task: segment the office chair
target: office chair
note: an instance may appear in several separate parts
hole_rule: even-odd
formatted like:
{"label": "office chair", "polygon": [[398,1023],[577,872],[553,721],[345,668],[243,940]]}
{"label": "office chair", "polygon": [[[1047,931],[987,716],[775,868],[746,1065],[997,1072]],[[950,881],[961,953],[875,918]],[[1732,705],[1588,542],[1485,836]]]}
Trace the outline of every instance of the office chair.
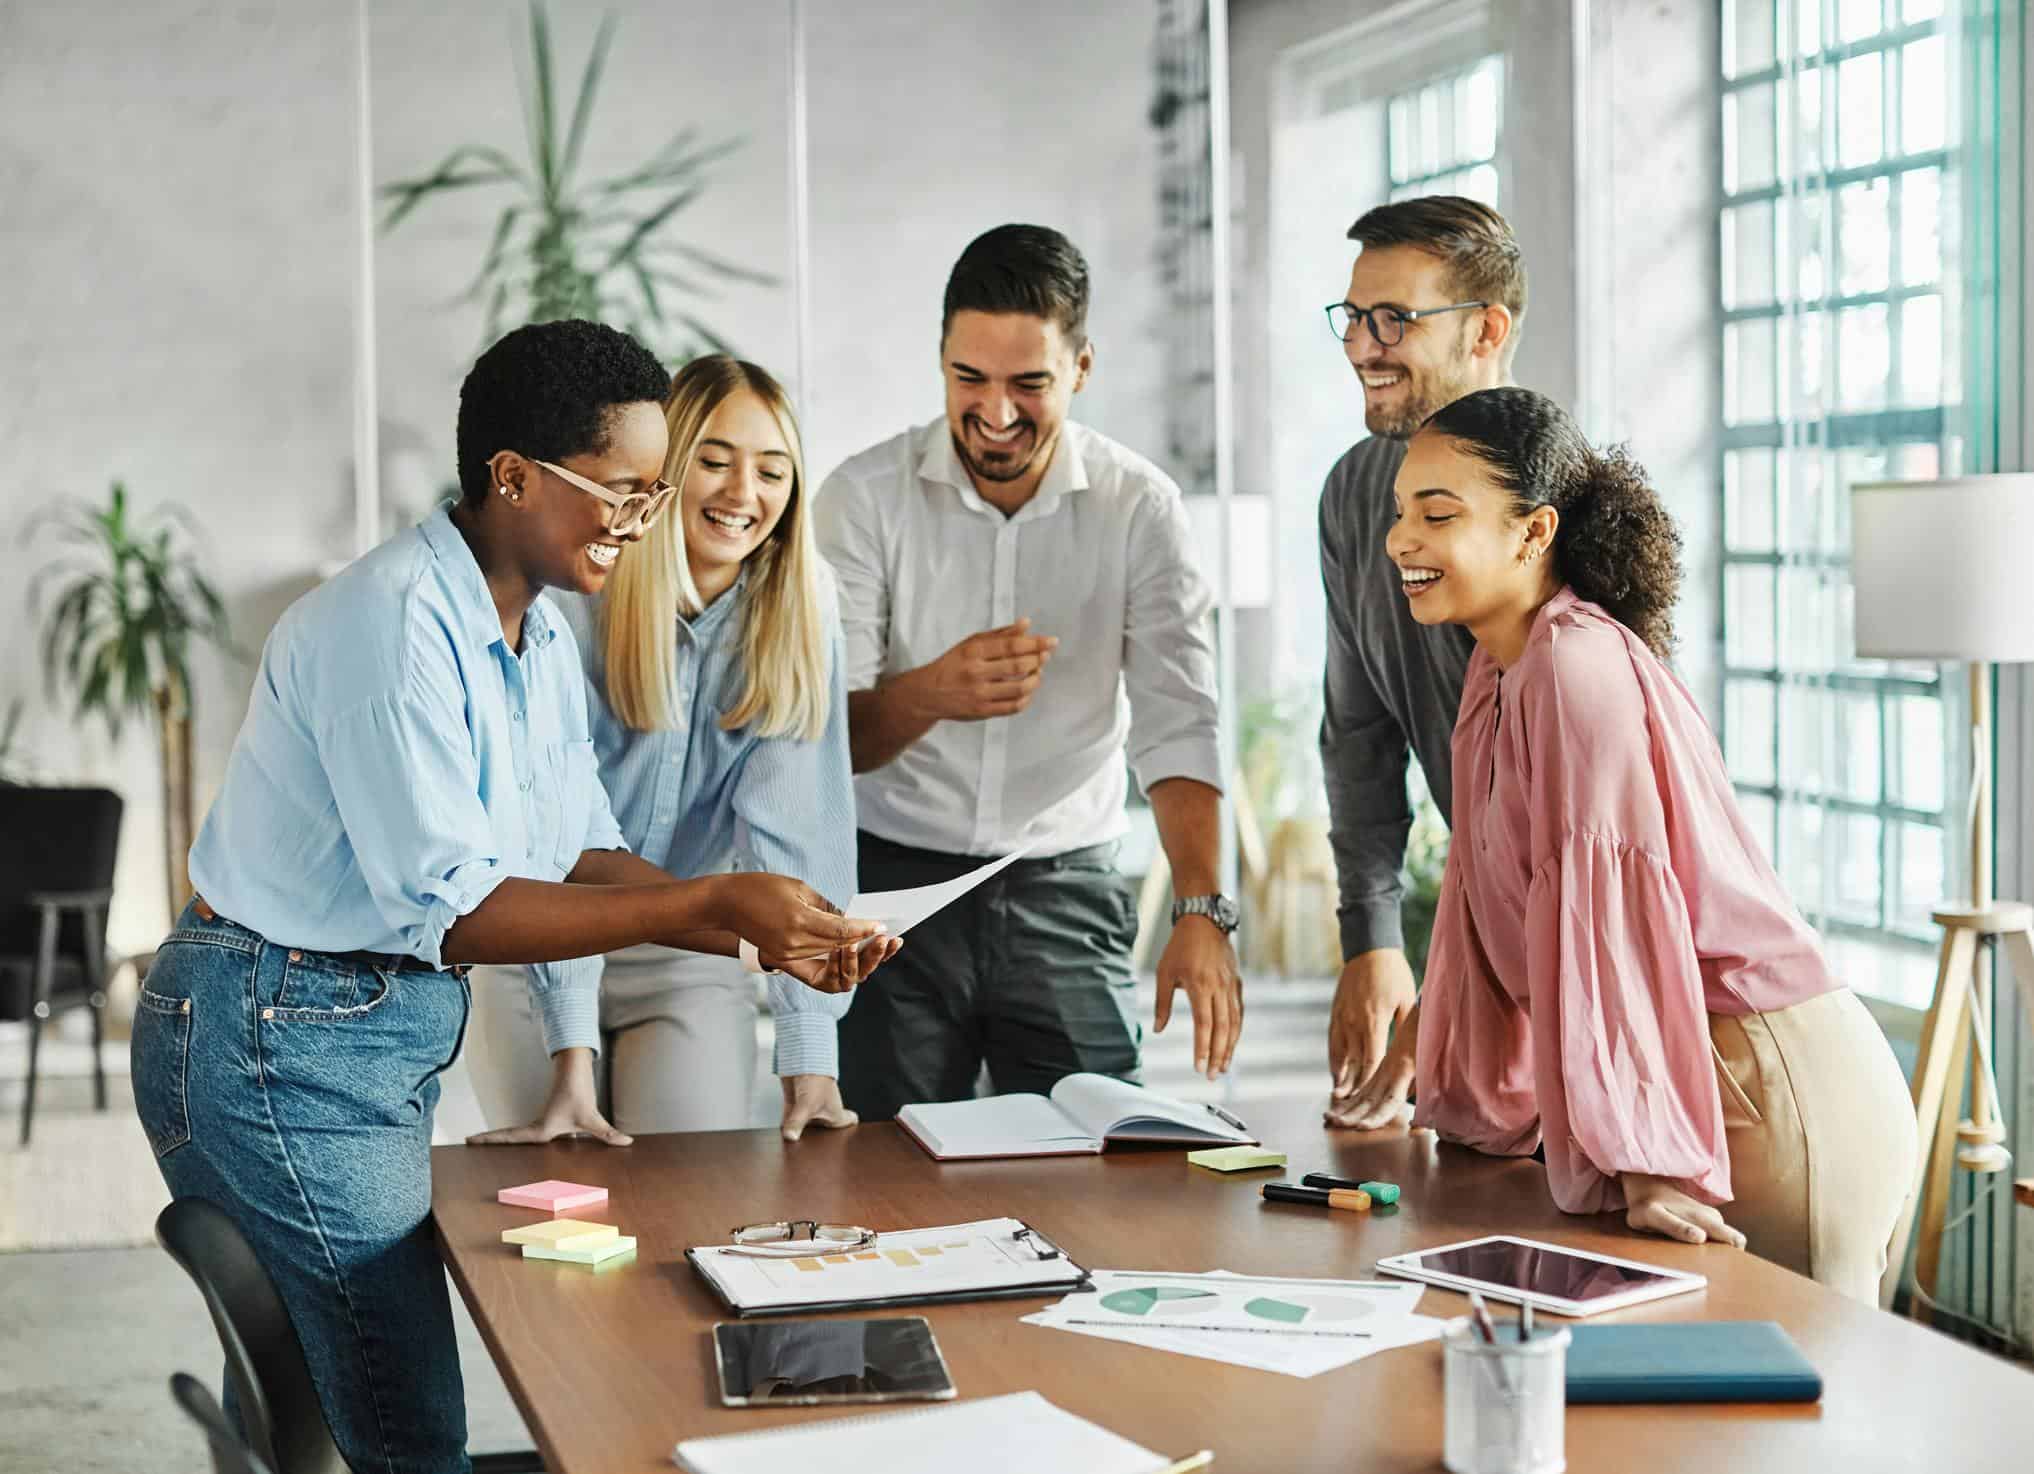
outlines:
{"label": "office chair", "polygon": [[252,1452],[231,1427],[218,1403],[204,1385],[189,1374],[178,1372],[169,1379],[173,1398],[206,1435],[211,1450],[214,1474],[273,1474],[268,1465]]}
{"label": "office chair", "polygon": [[[185,1198],[168,1204],[156,1221],[156,1239],[199,1288],[218,1334],[248,1445],[274,1474],[347,1474],[347,1466],[330,1433],[302,1347],[277,1290],[238,1228],[223,1210],[203,1199]],[[544,1466],[533,1450],[471,1456],[473,1474],[544,1474]]]}

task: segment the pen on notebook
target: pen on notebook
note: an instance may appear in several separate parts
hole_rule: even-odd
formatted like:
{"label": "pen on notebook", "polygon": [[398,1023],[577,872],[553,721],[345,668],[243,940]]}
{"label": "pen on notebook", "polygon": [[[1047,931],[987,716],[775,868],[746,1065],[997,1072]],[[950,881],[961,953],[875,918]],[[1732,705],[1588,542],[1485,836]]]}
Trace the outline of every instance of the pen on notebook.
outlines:
{"label": "pen on notebook", "polygon": [[1213,1450],[1202,1450],[1196,1453],[1173,1462],[1154,1472],[1154,1474],[1189,1474],[1207,1468],[1213,1463],[1214,1455]]}
{"label": "pen on notebook", "polygon": [[1250,1129],[1242,1120],[1219,1106],[1212,1103],[1205,1103],[1205,1109],[1237,1130],[1246,1132]]}

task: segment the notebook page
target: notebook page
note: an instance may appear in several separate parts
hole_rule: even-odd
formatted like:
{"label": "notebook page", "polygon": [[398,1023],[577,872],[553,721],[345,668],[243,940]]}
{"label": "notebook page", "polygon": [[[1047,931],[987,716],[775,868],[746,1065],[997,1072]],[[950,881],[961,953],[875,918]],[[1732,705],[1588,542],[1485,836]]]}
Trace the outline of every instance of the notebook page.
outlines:
{"label": "notebook page", "polygon": [[1086,1072],[1063,1077],[1053,1088],[1052,1099],[1067,1115],[1097,1137],[1106,1137],[1134,1126],[1146,1130],[1152,1122],[1182,1128],[1181,1139],[1206,1139],[1214,1141],[1244,1141],[1249,1133],[1236,1130],[1200,1104],[1180,1101],[1110,1077]]}
{"label": "notebook page", "polygon": [[953,1102],[909,1105],[901,1112],[943,1156],[989,1156],[1098,1148],[1101,1134],[1087,1132],[1054,1102],[1041,1095],[1024,1093]]}
{"label": "notebook page", "polygon": [[879,1470],[884,1474],[950,1474],[961,1468],[972,1474],[1040,1474],[1044,1471],[1079,1471],[1083,1474],[1154,1474],[1171,1461],[1052,1404],[1036,1392],[1023,1392],[903,1412],[877,1414],[683,1442],[675,1446],[674,1461],[689,1474],[809,1474],[830,1469]]}

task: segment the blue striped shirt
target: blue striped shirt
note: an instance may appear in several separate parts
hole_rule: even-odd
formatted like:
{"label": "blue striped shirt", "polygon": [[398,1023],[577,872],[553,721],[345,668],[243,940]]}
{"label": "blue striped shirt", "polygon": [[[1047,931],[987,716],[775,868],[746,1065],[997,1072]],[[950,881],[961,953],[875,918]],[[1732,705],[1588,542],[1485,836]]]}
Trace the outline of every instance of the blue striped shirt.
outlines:
{"label": "blue striped shirt", "polygon": [[[751,729],[723,730],[720,718],[738,704],[746,678],[742,655],[746,575],[694,619],[676,621],[676,729],[638,732],[623,725],[607,703],[592,600],[561,593],[556,603],[576,635],[586,674],[586,698],[600,773],[631,849],[682,879],[747,869],[791,875],[844,908],[856,891],[855,813],[846,714],[845,664],[833,580],[821,567],[822,598],[830,656],[829,717],[819,739],[761,738]],[[768,993],[776,1023],[775,1073],[838,1075],[837,1022],[852,996],[823,994],[784,974],[771,974]],[[572,965],[577,987],[598,984],[600,958]]]}
{"label": "blue striped shirt", "polygon": [[[218,794],[189,856],[192,885],[219,913],[283,946],[412,955],[439,967],[446,932],[509,876],[559,882],[587,850],[625,847],[596,771],[575,640],[547,597],[539,596],[525,614],[520,652],[509,649],[490,591],[467,544],[448,515],[448,503],[293,603],[267,639],[253,692]],[[570,972],[553,965],[535,970],[532,985],[551,1047],[598,1042],[597,1021],[567,987]]]}

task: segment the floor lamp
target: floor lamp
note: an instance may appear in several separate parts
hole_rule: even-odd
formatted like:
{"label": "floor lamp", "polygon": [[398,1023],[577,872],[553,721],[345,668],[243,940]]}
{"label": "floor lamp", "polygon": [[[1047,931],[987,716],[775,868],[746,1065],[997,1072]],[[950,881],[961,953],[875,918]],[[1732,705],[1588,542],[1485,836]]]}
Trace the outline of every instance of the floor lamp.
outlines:
{"label": "floor lamp", "polygon": [[[1970,685],[1971,842],[1968,901],[1945,902],[1932,913],[1943,934],[1933,998],[1925,1020],[1911,1088],[1922,1140],[1915,1181],[1892,1242],[1880,1303],[1890,1306],[1918,1225],[1915,1284],[1932,1298],[1944,1232],[1952,1164],[1977,1173],[1997,1173],[2010,1165],[1991,1055],[1989,960],[2001,945],[2024,995],[2027,1015],[2034,1018],[2034,907],[1993,897],[1991,680],[1993,664],[2034,661],[2034,582],[2026,556],[2034,544],[2034,473],[1856,485],[1851,502],[1856,654],[1862,657],[1965,663]],[[1958,1111],[1966,1060],[1970,1068],[1970,1115]]]}

